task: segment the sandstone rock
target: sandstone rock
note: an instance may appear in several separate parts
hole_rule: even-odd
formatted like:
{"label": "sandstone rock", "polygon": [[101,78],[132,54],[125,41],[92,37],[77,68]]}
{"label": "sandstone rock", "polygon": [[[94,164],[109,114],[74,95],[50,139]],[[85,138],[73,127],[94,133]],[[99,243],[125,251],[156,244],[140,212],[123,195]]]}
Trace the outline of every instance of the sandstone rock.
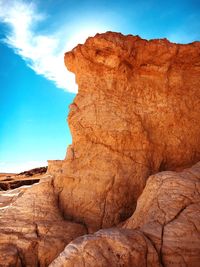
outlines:
{"label": "sandstone rock", "polygon": [[34,178],[32,179],[6,179],[2,181],[0,181],[0,188],[1,192],[3,190],[7,191],[5,190],[14,189],[20,187],[24,185],[31,185],[35,183],[37,183],[41,180],[40,179]]}
{"label": "sandstone rock", "polygon": [[183,266],[198,267],[200,262],[200,162],[191,168],[179,173],[173,172],[164,172],[151,176],[148,180],[145,188],[139,199],[135,213],[124,224],[122,229],[113,228],[108,230],[102,230],[92,235],[87,235],[77,239],[69,244],[56,260],[50,265],[51,267],[96,266],[100,267],[117,266],[131,267],[138,266],[154,267],[158,266],[175,267]]}
{"label": "sandstone rock", "polygon": [[60,172],[53,173],[55,177],[54,184],[60,199],[60,205],[65,217],[86,224],[91,232],[95,231],[103,227],[111,227],[131,216],[135,208],[136,202],[144,187],[148,176],[163,170],[180,170],[197,162],[200,158],[200,42],[184,45],[174,44],[165,39],[146,41],[137,36],[124,36],[118,33],[109,32],[104,34],[98,34],[93,38],[89,38],[84,45],[79,45],[70,52],[65,54],[65,63],[68,69],[75,73],[79,91],[71,106],[68,120],[72,135],[73,142],[68,151],[66,159],[62,162]]}
{"label": "sandstone rock", "polygon": [[11,245],[7,245],[2,248],[0,248],[0,260],[1,258],[0,266],[3,267],[12,267],[10,266],[17,267],[21,267],[22,265],[21,259],[20,259],[18,251],[15,247]]}
{"label": "sandstone rock", "polygon": [[85,234],[86,230],[84,226],[75,223],[64,221],[61,213],[58,208],[58,200],[54,193],[51,180],[47,176],[47,180],[39,183],[30,187],[22,187],[12,190],[4,192],[0,192],[0,200],[1,204],[0,217],[0,266],[28,266],[32,267],[39,266],[47,266],[64,248],[68,243],[76,237]]}
{"label": "sandstone rock", "polygon": [[24,185],[31,185],[38,182],[46,176],[44,175],[47,171],[47,167],[38,167],[40,168],[36,168],[26,171],[17,174],[11,173],[12,174],[1,173],[0,176],[0,191],[5,190],[14,189],[20,187]]}
{"label": "sandstone rock", "polygon": [[159,253],[164,266],[188,266],[192,267],[199,266],[200,260],[200,162],[191,168],[178,173],[172,172],[163,172],[150,177],[142,194],[138,201],[136,210],[130,219],[125,222],[123,228],[139,229],[154,243]]}
{"label": "sandstone rock", "polygon": [[47,171],[47,167],[37,167],[39,168],[35,168],[27,171],[22,172],[16,175],[20,176],[25,175],[23,176],[29,177],[34,175],[38,175],[45,174]]}
{"label": "sandstone rock", "polygon": [[105,267],[112,266],[118,267],[122,266],[131,267],[141,267],[148,266],[157,267],[161,266],[157,253],[154,247],[149,239],[144,236],[141,232],[137,231],[113,228],[106,230],[101,230],[93,235],[90,235],[78,238],[74,241],[69,244],[56,260],[55,259],[49,267],[70,267],[74,266],[79,267],[85,266],[86,267],[94,267],[92,266],[101,267]]}
{"label": "sandstone rock", "polygon": [[62,165],[63,161],[61,160],[48,160],[48,169],[47,173],[53,175],[57,175],[62,173]]}
{"label": "sandstone rock", "polygon": [[[200,161],[200,42],[184,45],[173,44],[164,39],[147,41],[137,37],[108,32],[88,39],[84,45],[80,45],[65,55],[65,62],[69,70],[74,71],[79,88],[79,92],[70,108],[69,121],[73,142],[68,150],[64,161],[49,161],[48,173],[39,178],[40,182],[31,186],[23,186],[16,189],[0,192],[0,266],[17,266],[42,267],[47,266],[52,262],[51,266],[122,266],[126,267],[135,266],[168,266],[172,267],[181,266],[198,267],[200,260],[200,187],[199,183],[200,163],[189,169],[185,169]],[[114,227],[88,235],[100,229]]]}

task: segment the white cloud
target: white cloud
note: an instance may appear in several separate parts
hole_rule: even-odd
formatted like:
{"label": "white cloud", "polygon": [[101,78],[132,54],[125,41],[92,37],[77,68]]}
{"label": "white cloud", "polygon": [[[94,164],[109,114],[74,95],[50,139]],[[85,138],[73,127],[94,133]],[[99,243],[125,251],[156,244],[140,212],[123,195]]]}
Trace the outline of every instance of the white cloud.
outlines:
{"label": "white cloud", "polygon": [[19,173],[25,171],[30,170],[34,168],[43,167],[48,165],[47,162],[48,161],[28,161],[26,162],[0,162],[0,173]]}
{"label": "white cloud", "polygon": [[14,51],[24,59],[29,67],[34,70],[37,74],[42,75],[49,80],[53,81],[57,87],[75,93],[77,92],[77,86],[75,83],[75,75],[67,71],[64,65],[64,52],[71,50],[76,45],[85,41],[88,36],[91,36],[98,32],[104,31],[103,27],[93,26],[94,27],[89,26],[78,30],[74,26],[73,34],[69,31],[69,26],[63,27],[55,32],[47,35],[38,33],[36,26],[39,26],[40,22],[45,20],[46,16],[47,15],[39,13],[36,6],[32,3],[27,3],[20,0],[0,0],[0,21],[8,26],[10,30],[6,36],[5,40],[4,40],[7,45],[14,49]]}

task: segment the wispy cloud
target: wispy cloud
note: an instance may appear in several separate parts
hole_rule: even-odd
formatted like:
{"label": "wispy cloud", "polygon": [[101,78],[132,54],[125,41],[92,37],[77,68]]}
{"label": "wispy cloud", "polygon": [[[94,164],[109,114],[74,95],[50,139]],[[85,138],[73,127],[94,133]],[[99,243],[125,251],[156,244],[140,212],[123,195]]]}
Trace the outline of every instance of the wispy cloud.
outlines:
{"label": "wispy cloud", "polygon": [[37,74],[42,75],[49,80],[53,81],[57,87],[75,93],[77,92],[77,86],[75,83],[75,78],[73,74],[67,71],[64,65],[63,58],[64,53],[72,48],[79,43],[84,42],[89,35],[93,35],[98,31],[105,30],[94,27],[90,27],[80,31],[76,31],[73,35],[70,36],[66,34],[67,25],[59,29],[55,32],[47,34],[40,34],[37,29],[41,22],[42,22],[46,19],[46,15],[38,11],[36,5],[33,3],[28,3],[21,0],[0,0],[0,21],[9,27],[9,31],[5,37],[4,42],[26,61],[27,65],[37,73]]}

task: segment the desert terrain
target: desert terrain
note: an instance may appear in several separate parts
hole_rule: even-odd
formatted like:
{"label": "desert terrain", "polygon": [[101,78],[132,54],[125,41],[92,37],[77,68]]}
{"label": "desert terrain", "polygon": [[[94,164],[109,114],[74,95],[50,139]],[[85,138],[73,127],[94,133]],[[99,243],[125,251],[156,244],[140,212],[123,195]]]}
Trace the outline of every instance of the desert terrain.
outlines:
{"label": "desert terrain", "polygon": [[70,107],[68,122],[72,136],[72,143],[67,149],[65,160],[48,161],[48,168],[37,169],[19,174],[0,174],[0,266],[5,267],[11,266],[90,267],[158,267],[177,267],[181,266],[198,267],[200,263],[200,41],[183,45],[170,42],[166,39],[145,40],[139,37],[112,32],[106,32],[87,39],[84,45],[79,45],[65,55],[65,64],[68,70],[75,73],[79,91]]}

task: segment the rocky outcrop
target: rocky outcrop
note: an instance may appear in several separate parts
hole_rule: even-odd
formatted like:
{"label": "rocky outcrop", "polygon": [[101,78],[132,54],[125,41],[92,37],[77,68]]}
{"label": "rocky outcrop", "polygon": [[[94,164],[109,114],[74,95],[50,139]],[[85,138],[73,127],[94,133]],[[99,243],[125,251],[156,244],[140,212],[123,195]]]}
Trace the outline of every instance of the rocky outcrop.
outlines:
{"label": "rocky outcrop", "polygon": [[0,191],[3,190],[5,191],[6,190],[14,189],[20,187],[24,185],[31,185],[40,181],[40,178],[43,178],[44,174],[47,172],[47,167],[38,167],[40,168],[35,168],[28,171],[26,171],[16,174],[0,174]]}
{"label": "rocky outcrop", "polygon": [[[17,176],[17,181],[22,180],[14,190],[0,191],[0,266],[5,267],[18,266],[42,267],[51,266],[82,267],[97,266],[101,267],[116,266],[142,266],[153,267],[162,266],[173,267],[184,266],[199,267],[200,256],[200,162],[200,128],[200,42],[184,45],[173,44],[166,40],[144,40],[137,36],[124,36],[118,33],[107,32],[88,39],[84,45],[79,45],[65,55],[65,62],[68,69],[75,73],[79,91],[70,108],[69,121],[73,142],[68,148],[66,158],[62,161],[49,161],[48,172],[42,175],[31,172]],[[7,182],[2,176],[9,189],[13,186],[12,177],[7,177]],[[25,180],[39,182],[30,186],[22,186]]]}
{"label": "rocky outcrop", "polygon": [[19,266],[28,266],[32,267],[39,266],[48,266],[52,261],[64,248],[70,241],[77,237],[86,233],[86,228],[79,224],[65,221],[58,207],[58,200],[55,194],[50,177],[47,176],[43,181],[30,187],[22,187],[12,190],[4,192],[0,192],[0,266],[4,267]]}
{"label": "rocky outcrop", "polygon": [[146,266],[150,267],[163,266],[172,267],[177,266],[186,266],[195,267],[199,266],[200,258],[200,162],[198,164],[179,173],[170,171],[162,172],[152,176],[148,180],[146,186],[138,201],[136,210],[132,216],[122,225],[117,228],[102,230],[92,235],[81,237],[70,243],[55,261],[50,265],[51,267],[94,266],[104,267],[113,266],[119,266],[130,267],[139,266],[143,267]]}
{"label": "rocky outcrop", "polygon": [[16,175],[20,176],[25,175],[23,176],[29,177],[35,175],[41,175],[46,173],[47,171],[47,167],[37,167],[39,168],[35,168],[27,171],[22,172]]}
{"label": "rocky outcrop", "polygon": [[120,34],[108,32],[88,39],[84,45],[79,45],[70,52],[65,54],[65,62],[68,69],[75,73],[79,88],[79,92],[70,108],[70,112],[68,120],[72,135],[73,142],[68,151],[59,173],[54,173],[55,177],[54,184],[60,199],[60,206],[66,218],[85,223],[88,227],[90,232],[115,225],[131,216],[135,208],[137,200],[142,192],[149,175],[166,170],[180,170],[197,162],[200,158],[200,89],[200,42],[184,45],[174,44],[165,39],[146,41],[137,36],[124,36]]}
{"label": "rocky outcrop", "polygon": [[2,190],[4,191],[17,188],[22,186],[25,185],[31,185],[35,183],[37,183],[41,180],[37,178],[29,179],[16,179],[18,180],[7,178],[9,179],[6,179],[2,181],[0,181],[0,188],[1,192]]}

